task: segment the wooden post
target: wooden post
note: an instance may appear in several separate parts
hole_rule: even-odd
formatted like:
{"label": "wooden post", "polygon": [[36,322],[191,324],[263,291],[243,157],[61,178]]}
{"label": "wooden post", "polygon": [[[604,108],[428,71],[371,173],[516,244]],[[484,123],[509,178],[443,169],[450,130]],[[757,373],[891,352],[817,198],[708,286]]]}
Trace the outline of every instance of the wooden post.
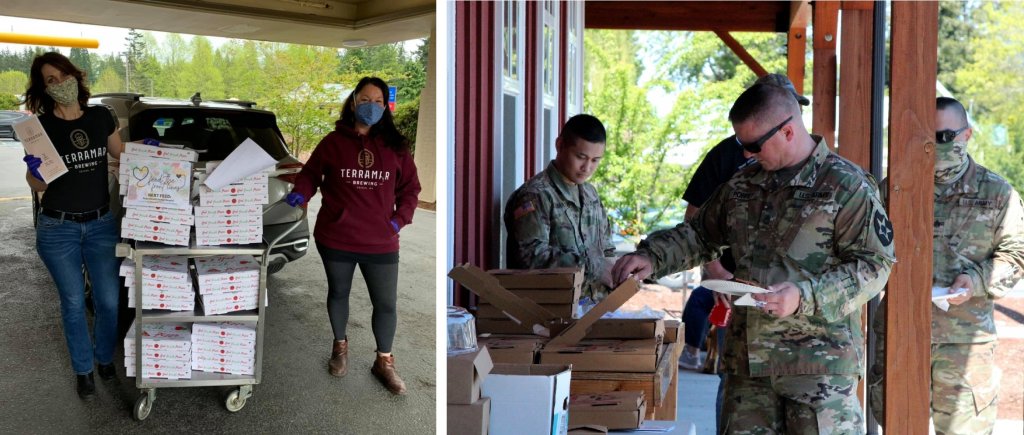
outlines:
{"label": "wooden post", "polygon": [[931,312],[930,291],[932,278],[933,182],[938,12],[938,2],[892,2],[891,70],[889,138],[889,215],[894,227],[897,260],[889,279],[887,295],[885,433],[927,435],[929,425]]}
{"label": "wooden post", "polygon": [[814,29],[813,52],[813,92],[812,107],[813,113],[812,132],[822,136],[830,146],[835,147],[836,87],[836,51],[838,14],[840,2],[815,2],[813,9],[813,25]]}
{"label": "wooden post", "polygon": [[806,30],[810,17],[811,7],[808,1],[792,0],[790,4],[790,13],[789,26],[787,34],[787,75],[799,94],[803,95],[804,91],[806,42]]}

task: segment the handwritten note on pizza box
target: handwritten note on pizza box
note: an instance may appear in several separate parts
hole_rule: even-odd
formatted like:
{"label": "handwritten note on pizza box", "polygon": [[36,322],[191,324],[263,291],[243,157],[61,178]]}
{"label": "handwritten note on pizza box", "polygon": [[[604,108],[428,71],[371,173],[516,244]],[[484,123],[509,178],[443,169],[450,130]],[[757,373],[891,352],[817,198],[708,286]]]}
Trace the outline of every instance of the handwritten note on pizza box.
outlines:
{"label": "handwritten note on pizza box", "polygon": [[155,159],[133,159],[128,165],[127,171],[128,183],[125,203],[126,207],[139,206],[160,206],[177,209],[189,209],[191,172],[192,166],[189,162]]}

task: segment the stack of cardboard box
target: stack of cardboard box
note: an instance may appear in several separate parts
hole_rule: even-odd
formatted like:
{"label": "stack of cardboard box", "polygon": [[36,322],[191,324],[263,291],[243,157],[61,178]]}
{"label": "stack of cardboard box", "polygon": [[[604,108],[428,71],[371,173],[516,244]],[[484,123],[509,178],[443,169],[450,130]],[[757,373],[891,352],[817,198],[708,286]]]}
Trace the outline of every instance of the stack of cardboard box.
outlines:
{"label": "stack of cardboard box", "polygon": [[[524,270],[493,270],[488,272],[497,279],[499,284],[515,296],[535,302],[545,311],[545,315],[551,318],[571,319],[575,313],[580,297],[583,280],[583,271],[579,268],[556,268],[554,269]],[[476,314],[478,332],[483,333],[514,334],[529,334],[533,332],[511,320],[502,309],[490,302],[487,298],[481,297],[478,303]]]}
{"label": "stack of cardboard box", "polygon": [[[186,324],[172,323],[145,323],[142,332],[142,376],[146,378],[187,379],[191,378],[192,340],[191,334]],[[138,325],[133,323],[124,340],[125,365],[128,378],[136,376],[136,368],[135,329]]]}
{"label": "stack of cardboard box", "polygon": [[255,309],[258,304],[260,267],[253,256],[249,255],[201,257],[194,259],[195,263],[199,294],[201,299],[204,313],[208,315],[221,314],[235,311]]}
{"label": "stack of cardboard box", "polygon": [[207,162],[205,174],[197,174],[197,187],[199,194],[199,206],[195,207],[196,231],[197,245],[204,246],[215,245],[259,243],[262,239],[263,233],[262,204],[269,204],[268,184],[269,172],[263,171],[244,178],[215,191],[203,184],[207,176],[218,166],[219,162]]}
{"label": "stack of cardboard box", "polygon": [[[142,309],[157,309],[177,311],[192,311],[195,306],[195,294],[192,281],[189,276],[188,269],[188,259],[183,256],[170,256],[155,255],[144,257],[143,265],[142,290]],[[125,277],[125,282],[128,289],[128,306],[134,309],[137,302],[135,298],[135,262],[129,258],[125,258],[120,267],[120,275]]]}
{"label": "stack of cardboard box", "polygon": [[489,432],[491,401],[489,397],[482,397],[482,383],[491,371],[493,367],[488,348],[481,346],[476,352],[452,355],[447,358],[447,433],[451,435],[459,435],[476,434],[487,435]]}
{"label": "stack of cardboard box", "polygon": [[121,225],[121,236],[130,239],[182,246],[189,244],[193,220],[191,207],[188,203],[192,164],[198,160],[198,152],[188,149],[149,145],[137,142],[127,142],[120,158],[119,174],[120,192],[125,198],[126,213]]}
{"label": "stack of cardboard box", "polygon": [[200,323],[193,323],[193,329],[191,337],[192,353],[191,368],[196,370],[245,375],[254,375],[256,329],[255,325],[248,325],[232,322]]}

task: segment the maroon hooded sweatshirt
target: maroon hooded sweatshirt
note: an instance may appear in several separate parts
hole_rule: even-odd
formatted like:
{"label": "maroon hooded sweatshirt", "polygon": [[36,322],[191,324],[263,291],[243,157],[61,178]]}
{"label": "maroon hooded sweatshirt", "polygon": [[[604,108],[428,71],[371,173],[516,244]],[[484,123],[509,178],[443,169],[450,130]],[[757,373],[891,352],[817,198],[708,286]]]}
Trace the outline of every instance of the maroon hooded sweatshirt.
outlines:
{"label": "maroon hooded sweatshirt", "polygon": [[370,136],[359,135],[353,128],[338,122],[335,130],[322,139],[298,175],[293,191],[308,199],[319,189],[323,196],[322,207],[318,214],[313,234],[318,242],[330,248],[363,254],[393,253],[399,251],[399,236],[390,223],[393,218],[400,228],[411,223],[421,189],[412,155],[407,152],[398,152],[386,146],[381,135],[371,132]]}

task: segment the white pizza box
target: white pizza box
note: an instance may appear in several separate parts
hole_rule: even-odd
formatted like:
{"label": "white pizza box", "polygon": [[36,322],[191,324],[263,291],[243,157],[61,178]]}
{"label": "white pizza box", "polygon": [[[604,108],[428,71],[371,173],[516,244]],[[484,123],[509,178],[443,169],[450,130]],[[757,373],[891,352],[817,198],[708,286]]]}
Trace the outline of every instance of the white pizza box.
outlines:
{"label": "white pizza box", "polygon": [[262,184],[256,183],[234,184],[226,186],[216,191],[209,188],[204,185],[199,185],[198,190],[200,197],[204,196],[215,197],[252,196],[265,196],[269,190],[265,180]]}
{"label": "white pizza box", "polygon": [[[269,178],[269,172],[258,172],[228,184],[224,187],[215,191],[227,193],[229,187],[238,187],[249,186],[266,188]],[[194,172],[194,178],[198,185],[202,186],[205,191],[209,192],[214,190],[204,184],[208,177],[208,173],[200,172]],[[209,170],[209,166],[207,166],[207,170]]]}
{"label": "white pizza box", "polygon": [[202,323],[198,322],[194,324],[191,332],[193,336],[197,336],[223,338],[235,338],[252,340],[256,340],[256,328],[255,324],[246,324],[234,322],[216,322]]}
{"label": "white pizza box", "polygon": [[255,341],[246,346],[224,346],[201,343],[202,342],[193,342],[192,353],[194,354],[211,355],[221,356],[225,355],[235,357],[244,357],[251,358],[255,356]]}
{"label": "white pizza box", "polygon": [[[149,299],[149,300],[144,299],[142,306],[143,309],[154,309],[174,311],[193,311],[195,308],[195,303],[194,298],[189,301],[162,301]],[[135,308],[136,305],[133,297],[129,298],[128,305],[129,308]]]}
{"label": "white pizza box", "polygon": [[255,348],[255,338],[229,337],[221,337],[206,335],[192,335],[192,346],[203,346],[208,349],[216,349],[225,348],[238,349]]}
{"label": "white pizza box", "polygon": [[[143,291],[164,291],[185,292],[192,293],[194,290],[193,285],[191,281],[179,282],[174,282],[155,280],[147,278],[143,278]],[[135,282],[134,277],[134,272],[130,272],[130,277],[125,277],[125,285],[129,290],[133,290]],[[129,293],[130,296],[135,292],[131,291]]]}
{"label": "white pizza box", "polygon": [[193,370],[206,371],[241,375],[250,375],[254,374],[255,362],[255,358],[245,358],[241,357],[231,358],[223,357],[215,355],[199,355],[193,354],[191,366]]}
{"label": "white pizza box", "polygon": [[179,225],[187,226],[191,226],[195,221],[191,214],[180,214],[176,213],[172,214],[153,210],[144,210],[136,208],[127,208],[124,220],[128,220],[142,222],[155,222]]}
{"label": "white pizza box", "polygon": [[200,195],[199,206],[229,206],[252,205],[260,205],[269,203],[269,196],[265,193],[260,195],[235,195],[237,196],[215,194],[209,195]]}
{"label": "white pizza box", "polygon": [[184,225],[168,223],[154,222],[148,220],[130,219],[126,218],[122,220],[122,229],[126,229],[133,230],[137,232],[150,232],[158,234],[169,234],[175,237],[179,237],[183,236],[188,237],[191,231],[191,225]]}
{"label": "white pizza box", "polygon": [[[143,364],[142,377],[147,378],[174,379],[190,379],[192,376],[191,362],[186,362],[184,366],[177,364],[167,364],[159,362],[147,361],[143,360]],[[135,377],[135,362],[134,358],[129,358],[125,357],[126,377]]]}
{"label": "white pizza box", "polygon": [[194,162],[198,161],[198,153],[192,149],[170,147],[162,145],[158,146],[144,144],[140,142],[125,142],[125,148],[123,152],[129,155],[142,156],[153,158],[158,158]]}
{"label": "white pizza box", "polygon": [[262,214],[249,214],[245,215],[225,216],[217,216],[195,217],[195,226],[198,228],[208,228],[212,227],[223,228],[228,228],[236,226],[263,226],[263,218]]}
{"label": "white pizza box", "polygon": [[[188,270],[188,260],[186,256],[170,255],[153,255],[144,257],[143,266],[144,279],[148,278],[156,281],[173,282],[191,282]],[[132,259],[126,258],[122,262],[120,268],[120,274],[123,276],[134,278],[135,264]]]}
{"label": "white pizza box", "polygon": [[239,206],[218,206],[212,207],[194,206],[194,214],[196,218],[221,217],[227,217],[249,215],[249,216],[256,215],[262,216],[263,211],[261,205],[243,205]]}
{"label": "white pizza box", "polygon": [[236,284],[259,288],[260,266],[252,255],[240,255],[234,256],[210,257],[207,259],[197,258],[195,262],[197,277],[201,293],[210,293],[209,287],[218,284]]}
{"label": "white pizza box", "polygon": [[257,309],[258,303],[258,293],[252,293],[236,292],[234,293],[221,293],[206,295],[201,295],[203,310],[206,315],[211,315],[222,314],[236,311]]}
{"label": "white pizza box", "polygon": [[[144,349],[181,350],[187,350],[191,349],[191,341],[192,333],[187,325],[182,323],[146,323],[143,329],[143,341],[142,345]],[[136,324],[133,322],[126,335],[124,341],[125,348],[134,347]]]}
{"label": "white pizza box", "polygon": [[255,281],[231,282],[208,284],[206,285],[200,284],[198,293],[201,295],[222,294],[226,293],[245,292],[249,292],[258,293],[259,287],[258,279]]}
{"label": "white pizza box", "polygon": [[155,233],[150,231],[140,231],[122,228],[121,237],[134,240],[160,243],[177,246],[189,246],[190,236],[188,235],[179,236],[168,234]]}
{"label": "white pizza box", "polygon": [[144,212],[155,212],[183,217],[188,217],[192,216],[194,207],[190,206],[184,209],[180,209],[158,206],[133,206],[128,208]]}
{"label": "white pizza box", "polygon": [[[223,160],[216,160],[212,161],[208,161],[205,166],[205,171],[201,175],[205,178],[216,169],[219,165],[223,163]],[[276,167],[272,165],[261,169],[249,176],[241,179],[243,180],[261,175],[262,174],[268,174],[276,170]]]}
{"label": "white pizza box", "polygon": [[[192,351],[188,349],[162,350],[163,349],[143,349],[143,360],[157,362],[180,362],[191,361],[191,357]],[[136,355],[134,346],[124,348],[124,356],[133,360]],[[192,345],[194,349],[195,344]]]}
{"label": "white pizza box", "polygon": [[263,226],[251,225],[238,225],[234,226],[214,226],[210,227],[196,228],[196,233],[197,237],[246,236],[256,234],[262,236],[263,230]]}
{"label": "white pizza box", "polygon": [[[166,288],[158,290],[143,289],[142,294],[143,300],[168,301],[184,302],[195,298],[195,293],[191,290],[183,290]],[[134,299],[135,295],[134,288],[129,287],[128,299]]]}

